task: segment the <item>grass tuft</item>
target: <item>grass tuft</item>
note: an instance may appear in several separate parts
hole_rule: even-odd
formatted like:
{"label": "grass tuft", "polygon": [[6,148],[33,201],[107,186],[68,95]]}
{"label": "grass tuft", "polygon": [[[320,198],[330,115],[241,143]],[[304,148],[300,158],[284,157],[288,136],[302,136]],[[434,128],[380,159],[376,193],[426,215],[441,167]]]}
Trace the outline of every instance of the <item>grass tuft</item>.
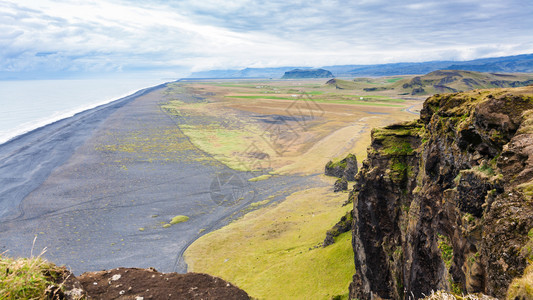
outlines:
{"label": "grass tuft", "polygon": [[509,286],[506,299],[510,300],[517,299],[533,299],[533,264],[531,264],[525,269],[523,277],[517,278],[514,279]]}
{"label": "grass tuft", "polygon": [[168,223],[172,225],[188,221],[190,217],[182,215],[178,215],[178,216],[173,217],[171,221]]}
{"label": "grass tuft", "polygon": [[268,174],[263,174],[265,175],[261,175],[253,178],[248,179],[249,182],[255,182],[269,179],[272,175]]}
{"label": "grass tuft", "polygon": [[28,258],[9,258],[0,253],[0,299],[50,299],[58,290],[62,289],[62,284],[58,284],[58,281],[62,281],[66,270],[47,261],[39,256]]}

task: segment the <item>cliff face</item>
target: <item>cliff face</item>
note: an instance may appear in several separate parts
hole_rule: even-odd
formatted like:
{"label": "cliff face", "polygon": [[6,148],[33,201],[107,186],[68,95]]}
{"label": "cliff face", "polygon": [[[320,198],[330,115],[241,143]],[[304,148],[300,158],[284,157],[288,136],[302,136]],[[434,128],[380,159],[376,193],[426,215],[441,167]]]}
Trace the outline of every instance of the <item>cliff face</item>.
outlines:
{"label": "cliff face", "polygon": [[528,235],[533,225],[533,87],[511,89],[477,90],[471,92],[432,96],[426,100],[419,120],[374,130],[368,156],[356,178],[357,182],[352,193],[354,202],[353,243],[356,273],[350,288],[350,297],[365,299],[377,296],[383,298],[406,299],[413,296],[418,298],[440,289],[457,292],[480,292],[498,297],[504,296],[511,280],[524,272],[528,259],[533,259]]}

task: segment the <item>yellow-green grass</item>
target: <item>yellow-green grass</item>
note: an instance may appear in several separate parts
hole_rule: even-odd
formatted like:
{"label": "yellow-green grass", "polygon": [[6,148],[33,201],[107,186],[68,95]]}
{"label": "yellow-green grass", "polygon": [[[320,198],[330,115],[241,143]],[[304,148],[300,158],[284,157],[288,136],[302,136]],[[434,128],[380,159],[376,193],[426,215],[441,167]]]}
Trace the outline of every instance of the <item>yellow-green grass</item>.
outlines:
{"label": "yellow-green grass", "polygon": [[[225,96],[229,98],[242,99],[257,99],[280,100],[298,100],[313,101],[319,103],[343,104],[358,105],[370,106],[391,107],[403,107],[403,105],[383,103],[378,102],[396,102],[400,103],[405,102],[405,100],[399,99],[394,99],[385,97],[373,96],[348,96],[351,98],[347,99],[342,97],[326,98],[312,98],[298,97],[300,98],[292,97],[275,96],[257,95],[236,95],[232,96]],[[359,99],[359,100],[352,99],[354,98]]]}
{"label": "yellow-green grass", "polygon": [[525,269],[523,277],[517,278],[514,279],[509,286],[506,299],[510,300],[519,299],[533,299],[533,264],[531,264]]}
{"label": "yellow-green grass", "polygon": [[0,255],[0,299],[48,299],[47,288],[51,293],[51,286],[58,286],[57,280],[62,278],[65,270],[39,257],[27,258],[11,258]]}
{"label": "yellow-green grass", "polygon": [[253,178],[248,179],[249,182],[255,182],[269,179],[272,175],[270,174],[263,174],[265,175],[261,175]]}
{"label": "yellow-green grass", "polygon": [[188,221],[189,219],[189,217],[184,215],[180,215],[173,217],[171,221],[168,223],[172,225],[177,224]]}
{"label": "yellow-green grass", "polygon": [[[274,156],[275,152],[260,136],[265,131],[255,124],[247,122],[243,122],[230,114],[225,114],[223,117],[226,122],[233,124],[240,123],[239,127],[230,127],[220,122],[213,122],[209,124],[188,124],[180,126],[181,131],[186,135],[194,146],[212,155],[217,160],[223,163],[233,169],[243,171],[257,171],[255,170],[250,170],[250,165],[245,162],[251,158],[240,156],[249,146],[253,144],[263,151],[269,156]],[[183,105],[181,101],[172,101],[161,106],[171,114],[179,115],[185,111],[199,115],[207,116],[214,114],[213,111],[220,111],[204,106]]]}
{"label": "yellow-green grass", "polygon": [[342,207],[342,203],[346,200],[346,194],[333,194],[328,187],[310,189],[294,193],[284,201],[276,205],[271,205],[251,212],[227,226],[203,236],[188,248],[185,255],[190,271],[208,273],[226,279],[247,291],[252,297],[260,299],[330,299],[334,296],[347,294],[348,286],[354,273],[353,254],[351,243],[351,233],[346,233],[339,236],[336,243],[325,248],[321,246],[327,232],[351,207]]}
{"label": "yellow-green grass", "polygon": [[[256,140],[261,144],[260,134],[254,131],[234,129],[228,129],[220,127],[216,125],[210,125],[208,126],[192,126],[181,129],[188,136],[193,144],[204,151],[213,155],[215,159],[223,163],[233,169],[241,171],[255,171],[249,169],[248,165],[243,164],[243,159],[238,156],[244,151]],[[271,150],[267,147],[263,146],[262,149]]]}

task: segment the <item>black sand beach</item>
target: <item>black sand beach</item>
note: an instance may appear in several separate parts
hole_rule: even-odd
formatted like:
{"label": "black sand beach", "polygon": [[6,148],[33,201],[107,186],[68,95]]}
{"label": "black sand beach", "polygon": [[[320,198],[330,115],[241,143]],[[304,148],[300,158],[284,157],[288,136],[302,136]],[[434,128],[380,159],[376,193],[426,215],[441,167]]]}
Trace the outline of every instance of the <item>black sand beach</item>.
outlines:
{"label": "black sand beach", "polygon": [[[46,246],[45,257],[58,264],[66,264],[76,273],[120,267],[153,267],[162,272],[174,271],[185,272],[187,268],[181,256],[187,247],[201,235],[225,225],[232,219],[242,214],[250,203],[263,200],[270,196],[280,200],[290,193],[319,183],[309,177],[275,176],[265,182],[248,182],[247,179],[258,175],[233,171],[193,145],[178,127],[187,123],[186,117],[173,117],[160,110],[160,104],[168,101],[164,85],[142,91],[130,96],[33,131],[0,146],[0,252],[7,251],[10,256],[27,256],[31,255],[33,239],[38,236],[32,254],[37,255]],[[178,214],[191,218],[186,222],[162,227]],[[187,101],[199,101],[199,99],[183,94]]]}

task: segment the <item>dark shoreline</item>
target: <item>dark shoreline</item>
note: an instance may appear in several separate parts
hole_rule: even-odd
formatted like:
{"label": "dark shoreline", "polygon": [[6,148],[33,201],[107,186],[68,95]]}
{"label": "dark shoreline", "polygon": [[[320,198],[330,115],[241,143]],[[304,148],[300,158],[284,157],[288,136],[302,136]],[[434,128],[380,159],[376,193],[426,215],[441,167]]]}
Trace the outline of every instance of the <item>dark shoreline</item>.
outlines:
{"label": "dark shoreline", "polygon": [[[74,152],[96,129],[106,118],[116,110],[139,97],[158,89],[165,87],[169,83],[165,83],[152,87],[142,89],[130,95],[78,113],[70,117],[59,120],[14,137],[4,143],[0,144],[0,224],[16,217],[16,210],[22,200],[43,182],[54,169],[64,163]],[[61,135],[60,143],[55,139],[45,140],[45,136],[52,136]],[[83,133],[74,135],[67,133],[75,130]],[[43,146],[47,148],[47,154],[43,153]],[[55,155],[56,151],[60,151],[62,155]],[[40,170],[35,172],[36,167]],[[17,173],[17,177],[12,176]]]}

